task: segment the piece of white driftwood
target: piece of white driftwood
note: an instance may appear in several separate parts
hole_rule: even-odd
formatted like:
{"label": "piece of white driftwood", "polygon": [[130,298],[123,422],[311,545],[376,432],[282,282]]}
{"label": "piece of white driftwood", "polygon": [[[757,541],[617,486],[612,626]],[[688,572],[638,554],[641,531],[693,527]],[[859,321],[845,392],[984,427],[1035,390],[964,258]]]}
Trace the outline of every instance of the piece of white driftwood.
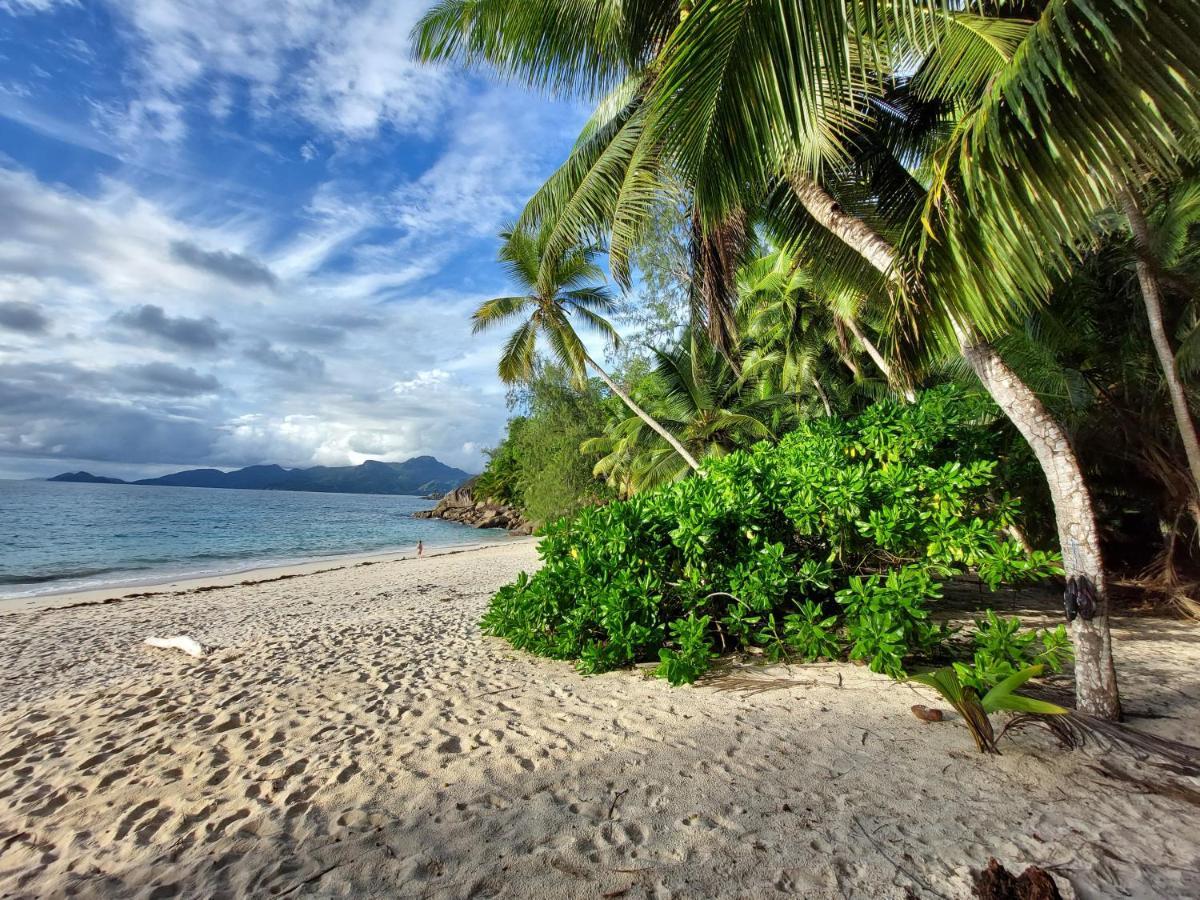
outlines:
{"label": "piece of white driftwood", "polygon": [[177,649],[194,657],[202,657],[207,654],[207,649],[194,638],[184,635],[178,635],[166,638],[152,637],[147,637],[144,643],[150,646],[163,649]]}

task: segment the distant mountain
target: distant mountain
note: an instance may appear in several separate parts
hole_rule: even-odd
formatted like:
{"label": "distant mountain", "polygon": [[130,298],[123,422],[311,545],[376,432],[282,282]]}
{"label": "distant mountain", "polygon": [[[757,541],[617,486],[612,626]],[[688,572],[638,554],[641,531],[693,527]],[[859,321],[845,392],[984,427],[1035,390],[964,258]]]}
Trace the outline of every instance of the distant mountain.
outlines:
{"label": "distant mountain", "polygon": [[[210,488],[419,495],[444,493],[453,489],[471,477],[467,472],[444,464],[430,456],[421,456],[402,462],[367,461],[357,466],[333,467],[320,466],[304,469],[286,469],[277,465],[256,465],[230,472],[210,468],[187,470],[160,477],[129,482],[136,485],[161,486],[181,486]],[[59,474],[49,481],[127,484],[119,479],[95,476],[85,472]]]}
{"label": "distant mountain", "polygon": [[87,483],[106,484],[125,484],[126,482],[121,479],[101,476],[97,476],[85,471],[70,473],[63,473],[45,480],[59,482]]}

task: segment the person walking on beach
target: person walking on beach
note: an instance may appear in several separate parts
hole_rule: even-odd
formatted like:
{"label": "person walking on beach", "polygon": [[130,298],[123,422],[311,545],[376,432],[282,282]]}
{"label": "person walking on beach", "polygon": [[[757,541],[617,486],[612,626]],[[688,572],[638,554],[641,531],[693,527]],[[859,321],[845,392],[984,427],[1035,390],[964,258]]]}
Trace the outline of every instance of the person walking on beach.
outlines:
{"label": "person walking on beach", "polygon": [[417,551],[418,557],[423,556],[423,541],[418,541]]}

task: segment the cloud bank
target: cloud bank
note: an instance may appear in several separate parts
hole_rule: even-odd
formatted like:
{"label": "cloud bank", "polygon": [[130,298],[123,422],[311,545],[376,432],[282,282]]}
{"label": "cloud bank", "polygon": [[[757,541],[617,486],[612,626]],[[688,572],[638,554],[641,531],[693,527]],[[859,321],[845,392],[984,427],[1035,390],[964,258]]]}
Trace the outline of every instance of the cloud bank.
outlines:
{"label": "cloud bank", "polygon": [[0,477],[48,474],[89,461],[124,475],[178,465],[344,464],[428,454],[476,471],[508,416],[494,368],[501,335],[472,337],[468,315],[477,303],[508,288],[495,258],[495,233],[562,158],[581,119],[581,111],[410,61],[407,36],[424,4],[389,0],[253,2],[246,0],[102,0],[93,8],[49,0],[0,0],[0,25],[10,25],[26,53],[0,60],[0,82],[16,101],[0,113],[15,135],[0,168]]}

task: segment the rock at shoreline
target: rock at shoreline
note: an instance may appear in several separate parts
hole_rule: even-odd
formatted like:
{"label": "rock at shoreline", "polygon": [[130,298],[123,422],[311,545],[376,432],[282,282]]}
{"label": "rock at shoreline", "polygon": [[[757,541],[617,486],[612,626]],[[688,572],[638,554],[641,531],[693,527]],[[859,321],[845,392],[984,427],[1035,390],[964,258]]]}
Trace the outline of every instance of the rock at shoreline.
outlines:
{"label": "rock at shoreline", "polygon": [[533,527],[516,508],[486,500],[478,500],[474,497],[473,488],[476,479],[471,479],[443,496],[432,510],[419,511],[412,514],[414,518],[438,518],[480,528],[505,528],[513,535],[528,535],[532,533]]}

